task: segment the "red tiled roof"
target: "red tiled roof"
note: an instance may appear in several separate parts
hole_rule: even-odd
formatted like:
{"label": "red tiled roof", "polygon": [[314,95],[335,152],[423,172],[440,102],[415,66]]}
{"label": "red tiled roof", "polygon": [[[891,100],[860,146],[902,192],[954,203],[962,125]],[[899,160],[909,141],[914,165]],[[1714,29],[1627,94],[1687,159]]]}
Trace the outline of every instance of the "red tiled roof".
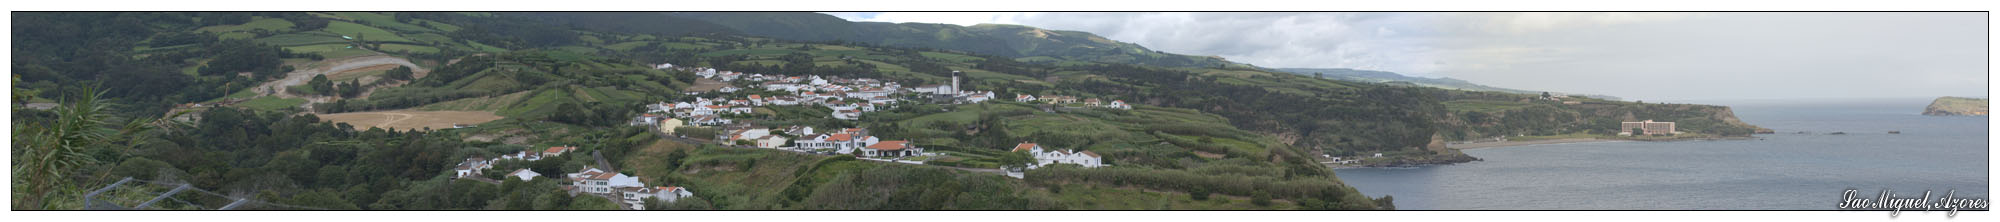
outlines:
{"label": "red tiled roof", "polygon": [[831,134],[830,138],[826,140],[831,141],[848,141],[852,140],[852,134],[841,133],[839,134]]}
{"label": "red tiled roof", "polygon": [[544,153],[549,153],[566,152],[575,149],[574,147],[562,147],[558,146],[560,147],[552,147],[544,151]]}
{"label": "red tiled roof", "polygon": [[865,147],[869,149],[884,150],[899,150],[909,148],[908,141],[897,140],[899,141],[884,141]]}
{"label": "red tiled roof", "polygon": [[612,178],[618,175],[614,173],[610,173],[606,172],[608,173],[602,173],[591,177],[590,179],[597,180],[607,180]]}
{"label": "red tiled roof", "polygon": [[1036,143],[1020,143],[1013,149],[1009,152],[1030,151],[1033,147],[1038,146]]}

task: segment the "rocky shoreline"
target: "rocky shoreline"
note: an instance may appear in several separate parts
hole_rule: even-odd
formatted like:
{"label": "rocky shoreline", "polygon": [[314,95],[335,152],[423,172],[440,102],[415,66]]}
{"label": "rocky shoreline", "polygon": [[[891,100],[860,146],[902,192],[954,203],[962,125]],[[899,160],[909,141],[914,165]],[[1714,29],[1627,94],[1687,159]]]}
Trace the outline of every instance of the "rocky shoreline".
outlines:
{"label": "rocky shoreline", "polygon": [[1447,154],[1443,154],[1413,158],[1397,158],[1385,163],[1375,163],[1356,165],[1328,165],[1334,169],[1349,168],[1393,168],[1416,167],[1465,163],[1484,160],[1455,150],[1510,147],[1532,145],[1602,142],[1631,141],[1654,142],[1693,141],[1729,140],[1753,139],[1755,136],[1708,136],[1706,137],[1688,137],[1654,138],[1645,137],[1633,138],[1629,137],[1621,138],[1584,138],[1520,141],[1493,142],[1461,144],[1458,145],[1476,145],[1452,147],[1454,152]]}

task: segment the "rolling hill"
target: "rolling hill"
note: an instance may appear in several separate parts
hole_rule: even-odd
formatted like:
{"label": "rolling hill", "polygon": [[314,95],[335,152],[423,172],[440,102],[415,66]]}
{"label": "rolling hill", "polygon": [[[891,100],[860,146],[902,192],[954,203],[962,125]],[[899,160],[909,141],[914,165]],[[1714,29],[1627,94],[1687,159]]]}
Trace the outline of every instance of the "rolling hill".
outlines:
{"label": "rolling hill", "polygon": [[670,15],[706,21],[733,28],[747,34],[797,41],[848,41],[895,47],[944,49],[1007,57],[1028,57],[1043,56],[1072,60],[1102,63],[1135,64],[1175,67],[1248,67],[1248,65],[1226,61],[1218,57],[1182,55],[1157,51],[1135,44],[1116,41],[1085,32],[1049,30],[1025,26],[990,24],[963,26],[946,24],[914,23],[854,22],[829,15],[804,12],[736,13],[684,12]]}
{"label": "rolling hill", "polygon": [[[1522,94],[1538,94],[1546,91],[1535,91],[1495,87],[1478,84],[1467,81],[1447,77],[1441,78],[1428,78],[1405,76],[1397,73],[1382,71],[1349,69],[1345,68],[1275,68],[1271,70],[1307,76],[1313,76],[1317,74],[1322,74],[1326,77],[1344,81],[1385,83],[1400,82],[1420,86],[1448,89],[1500,92]],[[1573,95],[1612,100],[1622,100],[1617,97],[1598,95],[1570,94]]]}

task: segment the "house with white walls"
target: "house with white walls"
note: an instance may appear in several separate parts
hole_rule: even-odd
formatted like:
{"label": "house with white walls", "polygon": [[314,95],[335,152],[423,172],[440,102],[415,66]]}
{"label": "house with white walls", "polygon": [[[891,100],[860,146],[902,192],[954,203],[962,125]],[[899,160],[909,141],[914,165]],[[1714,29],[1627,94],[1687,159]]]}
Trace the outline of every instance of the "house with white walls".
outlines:
{"label": "house with white walls", "polygon": [[612,193],[615,189],[629,187],[642,187],[645,185],[637,180],[638,178],[629,176],[621,173],[609,172],[599,169],[593,167],[585,169],[577,173],[572,173],[567,175],[576,189],[581,192],[596,194],[607,194]]}
{"label": "house with white walls", "polygon": [[1102,157],[1094,152],[1086,151],[1077,152],[1072,150],[1060,150],[1046,149],[1038,144],[1024,142],[1017,145],[1011,152],[1029,152],[1037,162],[1027,167],[1031,169],[1052,164],[1076,164],[1088,168],[1102,167]]}
{"label": "house with white walls", "polygon": [[527,169],[520,169],[510,173],[506,176],[516,178],[523,181],[531,181],[535,178],[540,176],[540,174]]}

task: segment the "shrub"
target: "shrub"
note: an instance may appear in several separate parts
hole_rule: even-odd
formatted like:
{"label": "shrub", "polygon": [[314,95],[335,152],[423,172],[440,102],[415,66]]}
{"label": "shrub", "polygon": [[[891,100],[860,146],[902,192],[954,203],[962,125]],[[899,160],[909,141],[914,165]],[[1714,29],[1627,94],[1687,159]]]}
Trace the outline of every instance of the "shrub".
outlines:
{"label": "shrub", "polygon": [[1258,206],[1269,206],[1271,203],[1271,197],[1268,193],[1260,191],[1256,191],[1258,192],[1254,192],[1251,198],[1251,203]]}

